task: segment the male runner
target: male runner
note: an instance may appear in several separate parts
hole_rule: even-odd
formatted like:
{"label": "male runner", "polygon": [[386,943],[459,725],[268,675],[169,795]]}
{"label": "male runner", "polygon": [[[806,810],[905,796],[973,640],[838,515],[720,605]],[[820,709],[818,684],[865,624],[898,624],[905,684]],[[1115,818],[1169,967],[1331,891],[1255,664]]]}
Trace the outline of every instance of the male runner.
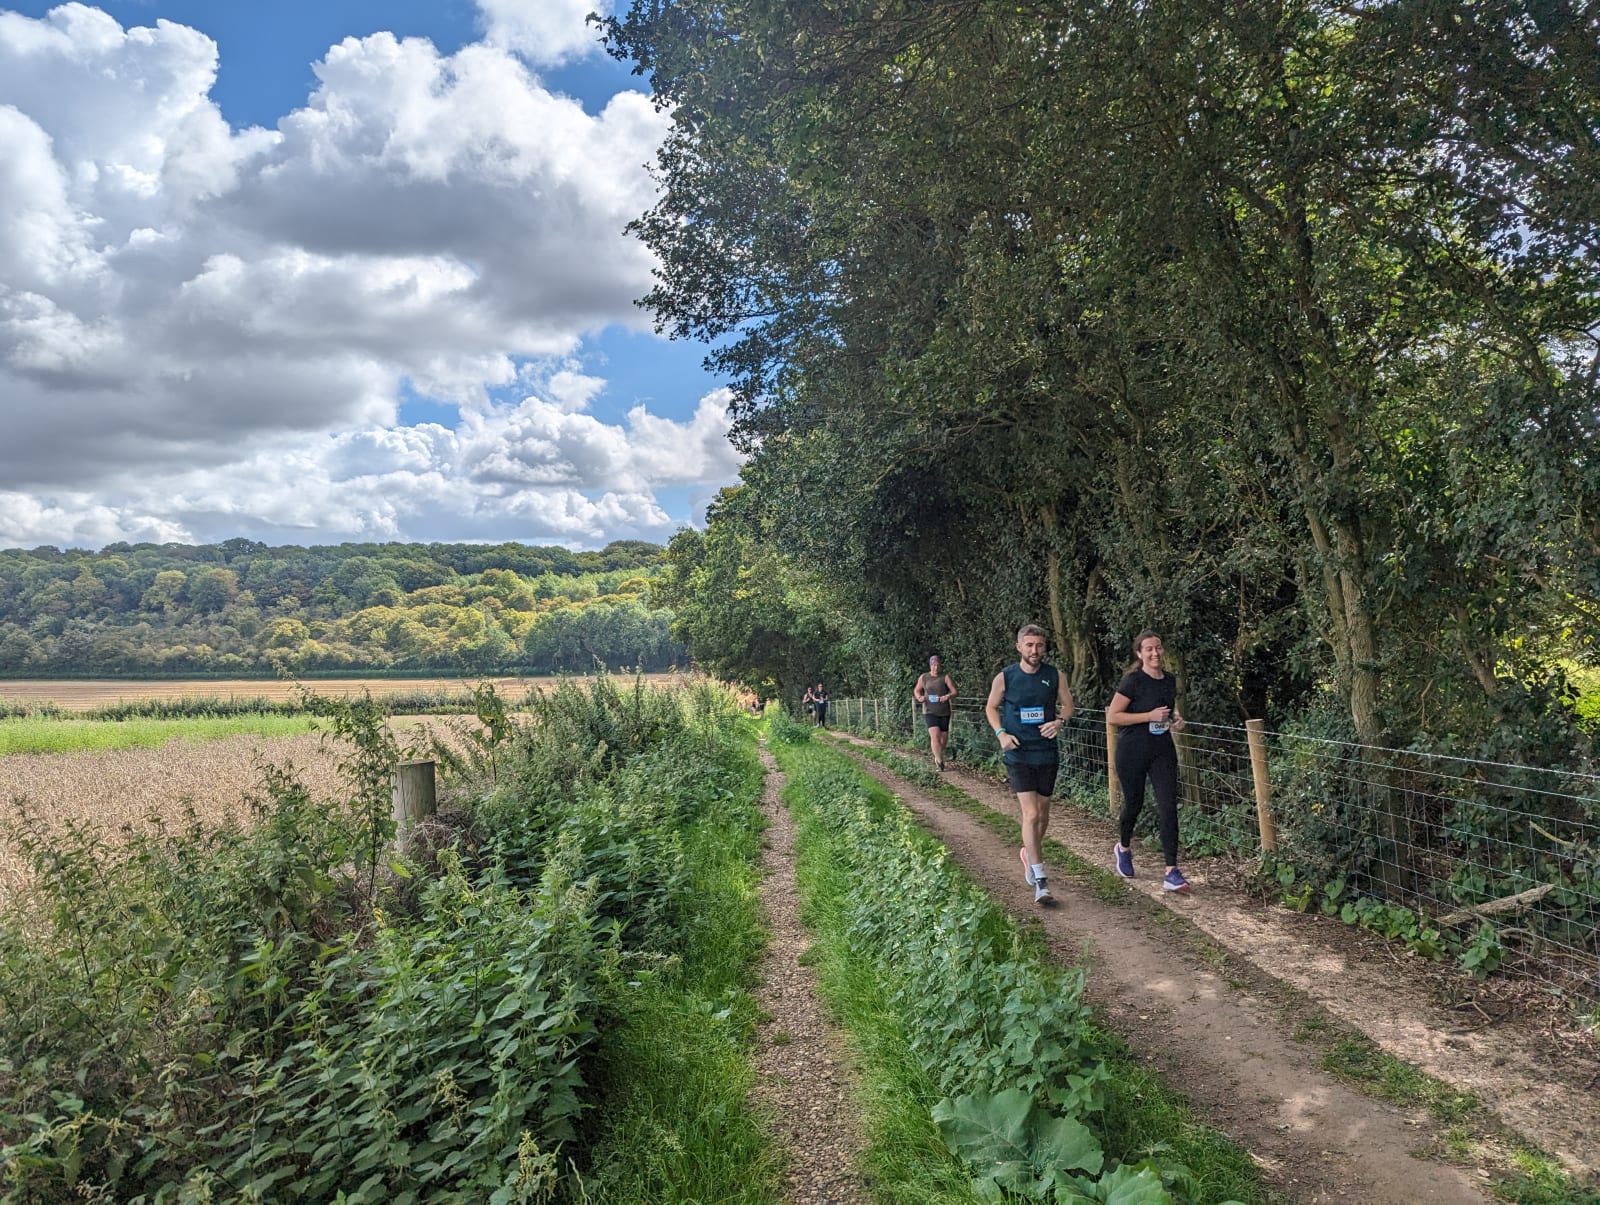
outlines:
{"label": "male runner", "polygon": [[956,693],[953,681],[942,671],[939,655],[930,655],[928,672],[919,676],[913,692],[915,702],[922,706],[930,742],[931,754],[936,770],[944,771],[944,752],[948,739],[951,716],[951,701]]}
{"label": "male runner", "polygon": [[1053,903],[1041,854],[1059,762],[1056,737],[1065,721],[1073,715],[1074,703],[1069,686],[1057,668],[1043,661],[1046,644],[1045,630],[1030,623],[1019,630],[1016,645],[1020,661],[1003,669],[992,681],[985,711],[1003,752],[1009,782],[1020,803],[1022,848],[1019,852],[1026,882],[1035,888],[1035,903]]}

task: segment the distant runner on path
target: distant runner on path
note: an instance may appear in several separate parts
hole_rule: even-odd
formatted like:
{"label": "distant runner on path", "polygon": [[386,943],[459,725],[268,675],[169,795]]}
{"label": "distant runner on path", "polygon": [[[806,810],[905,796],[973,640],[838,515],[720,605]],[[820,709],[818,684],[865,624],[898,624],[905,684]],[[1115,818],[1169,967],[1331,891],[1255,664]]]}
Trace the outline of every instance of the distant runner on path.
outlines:
{"label": "distant runner on path", "polygon": [[931,754],[936,770],[944,771],[944,752],[948,739],[951,715],[951,702],[956,692],[955,685],[948,675],[942,671],[939,656],[934,654],[929,657],[929,671],[919,676],[913,692],[915,702],[922,707],[929,737]]}
{"label": "distant runner on path", "polygon": [[1163,642],[1158,634],[1147,629],[1135,638],[1133,649],[1136,660],[1120,682],[1105,713],[1108,720],[1119,728],[1114,762],[1124,801],[1119,818],[1120,838],[1113,850],[1116,872],[1126,879],[1135,877],[1131,847],[1134,829],[1144,803],[1146,778],[1154,789],[1160,838],[1166,865],[1163,887],[1167,891],[1186,892],[1191,887],[1177,866],[1178,840],[1178,763],[1172,732],[1182,731],[1185,723],[1176,706],[1176,681],[1163,669]]}
{"label": "distant runner on path", "polygon": [[1019,852],[1026,882],[1035,888],[1035,903],[1052,903],[1041,851],[1050,816],[1050,805],[1060,760],[1055,738],[1065,721],[1073,715],[1074,703],[1069,686],[1056,667],[1043,662],[1047,636],[1041,627],[1029,623],[1018,631],[1016,646],[1020,661],[1003,669],[992,681],[985,711],[1003,752],[1009,782],[1020,804],[1022,848]]}

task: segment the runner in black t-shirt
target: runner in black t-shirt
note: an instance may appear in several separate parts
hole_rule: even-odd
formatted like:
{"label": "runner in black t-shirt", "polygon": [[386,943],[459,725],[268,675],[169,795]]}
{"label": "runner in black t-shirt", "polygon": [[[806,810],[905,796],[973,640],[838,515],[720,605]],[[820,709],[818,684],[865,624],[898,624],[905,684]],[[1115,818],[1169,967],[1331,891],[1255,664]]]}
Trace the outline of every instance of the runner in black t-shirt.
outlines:
{"label": "runner in black t-shirt", "polygon": [[1160,839],[1166,864],[1163,886],[1168,891],[1187,891],[1191,887],[1177,866],[1178,834],[1177,803],[1178,765],[1171,731],[1181,731],[1185,723],[1176,706],[1176,682],[1163,668],[1163,647],[1159,634],[1146,630],[1136,637],[1133,648],[1137,660],[1118,685],[1105,716],[1120,729],[1116,745],[1115,765],[1124,800],[1119,818],[1120,838],[1113,850],[1115,867],[1121,877],[1134,878],[1131,846],[1135,825],[1143,807],[1147,776],[1155,792]]}
{"label": "runner in black t-shirt", "polygon": [[822,683],[819,682],[813,689],[814,712],[817,725],[826,729],[827,714],[829,697]]}

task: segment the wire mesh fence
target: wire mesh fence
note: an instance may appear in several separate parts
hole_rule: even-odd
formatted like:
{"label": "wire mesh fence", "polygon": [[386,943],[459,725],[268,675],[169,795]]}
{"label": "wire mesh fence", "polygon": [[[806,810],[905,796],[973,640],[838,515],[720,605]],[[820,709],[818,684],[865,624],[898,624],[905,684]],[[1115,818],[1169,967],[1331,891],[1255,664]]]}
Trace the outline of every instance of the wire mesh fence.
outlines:
{"label": "wire mesh fence", "polygon": [[[1427,957],[1454,957],[1475,973],[1501,972],[1535,980],[1587,1001],[1600,1000],[1600,776],[1489,762],[1192,721],[1175,738],[1179,758],[1181,842],[1185,857],[1261,858],[1253,869],[1298,910],[1320,912],[1400,940]],[[1061,761],[1056,798],[1108,818],[1120,804],[1120,789],[1112,772],[1115,737],[1101,710],[1079,708],[1058,737]],[[829,726],[903,742],[925,743],[925,724],[909,699],[837,699],[829,709]],[[979,768],[1000,769],[998,749],[979,698],[953,700],[947,756]],[[1149,807],[1140,830],[1151,824]]]}

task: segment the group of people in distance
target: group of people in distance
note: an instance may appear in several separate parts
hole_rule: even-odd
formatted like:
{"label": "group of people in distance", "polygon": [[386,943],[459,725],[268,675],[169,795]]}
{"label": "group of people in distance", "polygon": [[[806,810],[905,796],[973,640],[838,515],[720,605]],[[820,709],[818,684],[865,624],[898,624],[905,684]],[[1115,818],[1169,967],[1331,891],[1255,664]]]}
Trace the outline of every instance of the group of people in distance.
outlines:
{"label": "group of people in distance", "polygon": [[[1046,634],[1043,628],[1028,623],[1017,634],[1018,661],[1002,669],[992,680],[984,712],[1002,751],[1010,787],[1017,795],[1021,818],[1021,858],[1025,881],[1034,888],[1036,903],[1053,903],[1042,852],[1059,765],[1058,735],[1075,710],[1069,683],[1054,665],[1045,662]],[[1161,636],[1146,629],[1133,642],[1134,661],[1119,682],[1106,710],[1107,719],[1119,729],[1114,763],[1122,794],[1118,839],[1111,852],[1116,873],[1125,878],[1135,878],[1131,841],[1144,805],[1147,781],[1153,789],[1165,869],[1163,888],[1179,893],[1191,888],[1178,867],[1177,758],[1172,733],[1183,730],[1184,721],[1177,707],[1175,680],[1165,671]],[[942,772],[956,685],[933,654],[928,671],[918,677],[912,695],[925,716],[934,766]]]}
{"label": "group of people in distance", "polygon": [[815,725],[826,728],[827,724],[827,714],[829,698],[822,682],[818,682],[815,686],[808,686],[802,698],[804,709]]}

